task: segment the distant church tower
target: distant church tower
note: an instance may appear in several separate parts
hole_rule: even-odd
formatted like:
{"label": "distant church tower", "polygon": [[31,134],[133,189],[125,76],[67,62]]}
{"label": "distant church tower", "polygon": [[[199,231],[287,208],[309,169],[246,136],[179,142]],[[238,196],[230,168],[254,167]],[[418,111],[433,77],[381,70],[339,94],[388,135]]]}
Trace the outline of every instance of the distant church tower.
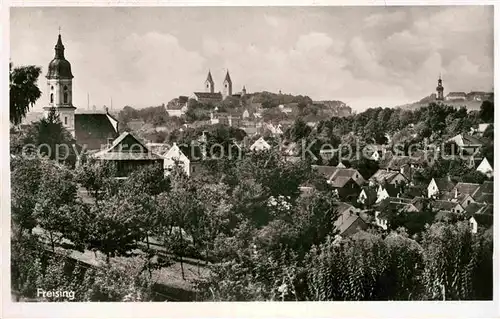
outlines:
{"label": "distant church tower", "polygon": [[246,92],[246,88],[244,85],[242,91],[241,95],[242,97],[246,95],[247,91]]}
{"label": "distant church tower", "polygon": [[214,82],[210,70],[207,77],[207,78],[205,82],[205,92],[214,93]]}
{"label": "distant church tower", "polygon": [[62,43],[61,35],[59,34],[57,43],[55,47],[55,58],[49,63],[47,75],[46,74],[48,88],[49,106],[44,108],[45,116],[48,116],[49,111],[53,106],[55,108],[64,127],[75,137],[75,108],[72,103],[72,81],[73,77],[70,63],[65,59],[64,54],[65,47]]}
{"label": "distant church tower", "polygon": [[441,76],[440,74],[438,81],[438,86],[436,87],[437,95],[436,100],[441,101],[445,100],[444,99],[444,94],[443,96],[444,88],[442,85],[442,81]]}
{"label": "distant church tower", "polygon": [[224,87],[223,94],[223,98],[225,98],[232,95],[232,82],[229,73],[229,71],[227,71],[223,84],[223,89]]}

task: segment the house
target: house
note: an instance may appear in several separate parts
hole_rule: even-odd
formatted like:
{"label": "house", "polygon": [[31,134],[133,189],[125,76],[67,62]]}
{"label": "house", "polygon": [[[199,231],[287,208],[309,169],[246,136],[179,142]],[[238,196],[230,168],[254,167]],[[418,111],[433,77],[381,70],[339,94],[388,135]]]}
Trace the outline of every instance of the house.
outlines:
{"label": "house", "polygon": [[246,119],[250,117],[250,113],[247,109],[243,111],[242,116],[243,119]]}
{"label": "house", "polygon": [[483,141],[473,136],[466,134],[459,134],[447,140],[447,142],[453,142],[458,146],[460,150],[472,155],[473,154],[482,147],[483,143]]}
{"label": "house", "polygon": [[466,207],[472,203],[475,202],[475,198],[479,196],[478,190],[481,188],[481,184],[471,183],[465,183],[461,182],[456,184],[454,188],[450,191],[442,195],[440,199],[460,203],[464,207]]}
{"label": "house", "polygon": [[444,178],[432,178],[432,179],[427,188],[427,194],[428,198],[439,198],[443,193],[451,191],[454,188],[456,184],[457,183],[453,182],[450,176],[448,176]]}
{"label": "house", "polygon": [[450,201],[448,202],[458,203],[464,208],[473,203],[475,203],[475,201],[471,195],[466,193],[459,193],[457,189],[455,187],[455,189],[449,192],[444,194],[441,198],[443,200]]}
{"label": "house", "polygon": [[100,161],[112,162],[116,164],[117,172],[117,177],[126,177],[133,171],[138,168],[148,165],[162,165],[164,161],[162,157],[152,152],[138,139],[129,132],[124,132],[119,137],[114,140],[110,146],[100,151],[94,153],[90,156]]}
{"label": "house", "polygon": [[313,165],[312,168],[327,179],[327,183],[333,187],[337,193],[341,198],[346,198],[358,193],[361,187],[365,182],[364,178],[361,175],[356,169],[348,168],[343,168],[331,166],[327,166]]}
{"label": "house", "polygon": [[383,145],[367,145],[363,150],[363,154],[366,158],[377,162],[385,158],[385,149]]}
{"label": "house", "polygon": [[404,175],[408,180],[412,180],[414,173],[423,166],[424,159],[418,156],[412,155],[414,156],[407,156],[393,155],[387,161],[383,161],[380,165],[380,168],[392,171],[397,171]]}
{"label": "house", "polygon": [[444,200],[437,200],[432,202],[432,209],[436,211],[436,212],[441,211],[443,211],[455,213],[462,213],[466,210],[458,203]]}
{"label": "house", "polygon": [[408,180],[404,175],[397,171],[392,171],[385,169],[379,169],[369,180],[370,185],[388,185],[397,186],[399,185],[408,183]]}
{"label": "house", "polygon": [[333,206],[334,213],[337,218],[334,222],[334,226],[339,235],[343,237],[347,237],[354,234],[360,230],[364,230],[368,228],[368,224],[363,219],[360,215],[359,211],[351,205],[343,202],[341,202]]}
{"label": "house", "polygon": [[147,142],[146,147],[154,153],[160,155],[166,153],[171,147],[171,145],[164,143],[148,143]]}
{"label": "house", "polygon": [[328,182],[333,185],[337,185],[337,184],[342,182],[346,178],[352,179],[355,183],[359,186],[363,185],[365,182],[364,178],[362,176],[356,169],[350,168],[335,167],[334,171],[333,172],[328,179]]}
{"label": "house", "polygon": [[476,127],[478,128],[472,127],[470,131],[472,135],[473,134],[476,133],[482,136],[486,130],[492,123],[481,123]]}
{"label": "house", "polygon": [[376,203],[378,203],[389,197],[400,197],[402,191],[400,187],[388,184],[389,185],[381,186],[383,185],[378,185],[376,196],[377,196]]}
{"label": "house", "polygon": [[250,150],[253,151],[261,151],[268,150],[271,148],[270,144],[269,144],[265,141],[263,137],[261,137],[255,141],[250,147]]}
{"label": "house", "polygon": [[108,144],[119,136],[118,131],[118,121],[106,111],[106,113],[95,113],[75,114],[75,136],[77,144],[78,144],[88,150],[97,150],[107,146]]}
{"label": "house", "polygon": [[388,225],[388,217],[391,213],[400,212],[408,213],[419,212],[419,210],[412,202],[412,200],[402,198],[388,197],[378,204],[375,213],[375,224],[387,231]]}
{"label": "house", "polygon": [[241,118],[240,116],[236,116],[228,113],[218,113],[210,112],[210,122],[212,125],[219,124],[223,124],[228,126],[237,127],[241,126]]}
{"label": "house", "polygon": [[179,117],[183,116],[186,112],[188,108],[188,102],[189,98],[186,96],[179,96],[179,98],[174,102],[176,103],[168,103],[166,107],[166,110],[169,116],[175,117]]}
{"label": "house", "polygon": [[479,203],[493,204],[493,197],[494,185],[492,181],[485,181],[477,190],[474,194],[470,195],[474,198],[474,200]]}
{"label": "house", "polygon": [[364,178],[361,175],[357,170],[350,168],[340,168],[336,167],[332,175],[327,179],[327,183],[333,187],[339,196],[341,198],[346,199],[358,193],[361,187],[365,182]]}
{"label": "house", "polygon": [[357,200],[357,202],[361,204],[366,206],[370,206],[376,203],[378,197],[377,190],[371,187],[366,186],[362,187],[362,188]]}
{"label": "house", "polygon": [[449,101],[452,100],[464,100],[464,102],[467,98],[467,96],[465,92],[450,92],[445,98],[445,100]]}
{"label": "house", "polygon": [[466,213],[470,215],[475,214],[488,214],[493,215],[493,206],[492,204],[478,203],[473,203],[468,206],[469,207],[464,208]]}
{"label": "house", "polygon": [[492,177],[493,175],[493,169],[489,162],[486,158],[483,158],[483,159],[479,165],[475,170],[484,174],[489,177]]}
{"label": "house", "polygon": [[297,105],[297,103],[290,103],[285,105],[281,104],[278,106],[281,112],[288,114],[293,112],[293,107],[296,107]]}
{"label": "house", "polygon": [[271,123],[265,123],[264,125],[265,129],[269,130],[273,135],[279,135],[283,134],[283,130],[281,124],[274,125]]}
{"label": "house", "polygon": [[176,166],[181,167],[187,176],[191,176],[195,173],[201,168],[201,162],[204,158],[205,155],[202,148],[198,144],[186,145],[178,145],[174,142],[171,148],[167,152],[162,155],[163,161],[163,166],[166,176]]}
{"label": "house", "polygon": [[493,224],[493,215],[487,214],[472,214],[469,219],[469,223],[471,230],[473,234],[477,233],[479,228],[489,229]]}
{"label": "house", "polygon": [[488,100],[492,98],[492,93],[477,91],[473,91],[468,93],[467,94],[467,98],[468,100],[481,101]]}
{"label": "house", "polygon": [[481,187],[481,184],[473,183],[458,182],[455,186],[447,195],[446,198],[451,194],[467,194],[472,196],[473,198],[476,193]]}

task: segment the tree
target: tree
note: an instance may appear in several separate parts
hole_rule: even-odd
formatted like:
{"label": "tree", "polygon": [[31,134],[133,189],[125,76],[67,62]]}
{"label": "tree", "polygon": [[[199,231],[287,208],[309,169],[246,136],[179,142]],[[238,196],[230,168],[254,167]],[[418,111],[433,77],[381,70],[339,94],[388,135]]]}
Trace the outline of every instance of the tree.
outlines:
{"label": "tree", "polygon": [[74,203],[76,199],[76,185],[73,180],[73,175],[69,170],[51,161],[45,160],[40,167],[41,171],[40,183],[36,195],[36,202],[34,210],[34,215],[39,226],[47,233],[53,250],[55,250],[55,244],[61,240],[69,224],[71,217],[71,212],[66,209],[66,205],[70,205]]}
{"label": "tree", "polygon": [[[424,233],[423,238],[422,245],[424,249],[424,262],[425,266],[423,277],[427,298],[437,300],[475,300],[474,285],[474,280],[476,268],[478,265],[478,251],[475,244],[476,238],[470,231],[467,221],[453,224],[439,223],[434,224]],[[491,263],[492,259],[487,261]]]}
{"label": "tree", "polygon": [[111,195],[115,192],[118,185],[114,177],[116,176],[116,167],[112,162],[106,161],[98,161],[89,157],[88,161],[81,165],[76,169],[75,180],[86,189],[89,194],[94,198],[96,205],[105,198]]}
{"label": "tree", "polygon": [[379,300],[410,299],[418,293],[419,286],[417,281],[421,272],[422,266],[420,249],[417,243],[401,235],[394,234],[383,239],[380,235],[364,232],[359,232],[350,238],[342,240],[330,238],[324,243],[310,250],[305,267],[307,271],[306,278],[310,300]]}
{"label": "tree", "polygon": [[121,258],[115,258],[110,262],[105,265],[101,265],[97,268],[89,269],[85,275],[82,286],[87,287],[82,294],[82,301],[149,301],[153,299],[153,282],[150,276],[146,276],[144,272],[145,265],[148,261],[140,256],[135,257]]}
{"label": "tree", "polygon": [[170,191],[161,193],[158,197],[159,207],[156,230],[158,237],[163,239],[167,251],[171,251],[180,258],[182,278],[185,279],[183,263],[183,257],[187,248],[187,244],[184,232],[189,231],[194,235],[199,226],[202,208],[195,195],[195,186],[188,178],[181,169],[176,169],[171,174],[171,187]]}
{"label": "tree", "polygon": [[10,104],[10,122],[15,125],[19,125],[31,106],[33,106],[36,101],[40,98],[41,92],[37,85],[38,78],[41,73],[41,67],[33,66],[13,67],[12,63],[9,63],[9,72]]}
{"label": "tree", "polygon": [[12,225],[14,229],[22,233],[26,230],[29,232],[36,226],[36,220],[33,213],[37,200],[36,196],[33,194],[37,194],[42,177],[47,177],[42,175],[40,160],[36,158],[30,159],[20,156],[15,156],[17,157],[11,160],[11,191]]}
{"label": "tree", "polygon": [[60,120],[55,108],[52,107],[49,112],[48,116],[30,125],[26,133],[23,143],[26,145],[31,144],[38,148],[40,154],[54,160],[67,163],[71,165],[75,164],[77,160],[76,150],[73,146],[74,140],[70,133],[66,130]]}
{"label": "tree", "polygon": [[482,121],[488,123],[492,123],[494,120],[494,104],[492,101],[486,100],[487,101],[483,101],[480,107],[479,116]]}
{"label": "tree", "polygon": [[92,206],[89,215],[90,222],[87,226],[90,232],[88,247],[98,249],[106,255],[106,260],[109,263],[111,257],[122,255],[127,255],[132,249],[136,247],[136,242],[141,236],[136,223],[136,217],[140,211],[140,208],[135,201],[115,195],[112,197],[103,201],[101,205]]}
{"label": "tree", "polygon": [[285,135],[293,141],[297,142],[305,138],[310,134],[311,130],[311,129],[303,120],[299,118],[299,119],[295,120],[294,124],[286,131]]}

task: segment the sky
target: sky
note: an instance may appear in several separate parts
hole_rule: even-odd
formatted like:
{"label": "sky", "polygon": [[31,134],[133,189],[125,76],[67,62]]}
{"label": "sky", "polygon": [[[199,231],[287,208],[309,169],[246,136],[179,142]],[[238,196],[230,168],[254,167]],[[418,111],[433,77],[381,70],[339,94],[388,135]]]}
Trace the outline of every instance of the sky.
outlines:
{"label": "sky", "polygon": [[101,108],[112,100],[114,110],[129,105],[137,108],[165,104],[173,98],[204,90],[203,84],[210,69],[213,75],[216,91],[221,91],[225,72],[229,70],[233,84],[233,92],[239,92],[245,85],[248,92],[265,91],[307,95],[314,100],[341,100],[358,112],[370,107],[390,107],[416,101],[435,92],[438,76],[442,75],[445,94],[451,91],[493,91],[493,6],[371,7],[95,7],[77,8],[19,7],[10,9],[10,58],[14,65],[37,65],[42,67],[42,77],[38,80],[42,95],[33,110],[40,109],[48,104],[46,78],[47,67],[53,56],[60,26],[66,59],[72,64],[73,82],[73,104],[78,108],[87,109],[87,93],[91,104]]}

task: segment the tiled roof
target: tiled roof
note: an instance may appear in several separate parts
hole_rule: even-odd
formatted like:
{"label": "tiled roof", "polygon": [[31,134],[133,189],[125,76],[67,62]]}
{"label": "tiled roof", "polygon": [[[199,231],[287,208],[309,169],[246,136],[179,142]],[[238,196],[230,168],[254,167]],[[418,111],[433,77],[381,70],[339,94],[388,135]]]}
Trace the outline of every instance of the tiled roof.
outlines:
{"label": "tiled roof", "polygon": [[[335,221],[334,225],[336,229],[339,233],[341,235],[345,234],[346,232],[355,222],[359,220],[360,221],[364,224],[366,224],[364,220],[361,217],[354,213],[350,213],[352,214],[346,214],[346,216],[341,216]],[[362,227],[365,228],[367,227]]]}
{"label": "tiled roof", "polygon": [[443,178],[434,178],[434,180],[440,191],[445,192],[452,190],[455,186],[457,184],[450,179],[452,178],[445,177]]}
{"label": "tiled roof", "polygon": [[418,196],[420,197],[415,197],[411,202],[415,207],[416,208],[420,211],[422,211],[427,205],[429,201],[427,198],[422,197]]}
{"label": "tiled roof", "polygon": [[494,191],[494,183],[491,181],[485,181],[478,189],[474,196],[480,196],[483,194],[492,194]]}
{"label": "tiled roof", "polygon": [[474,214],[478,212],[483,209],[486,205],[485,204],[477,203],[470,203],[465,209],[466,212],[470,214]]}
{"label": "tiled roof", "polygon": [[472,183],[465,183],[461,182],[457,184],[456,185],[452,191],[453,192],[456,190],[454,189],[458,190],[458,194],[468,194],[472,196],[476,193],[475,192],[479,190],[481,186],[480,184]]}
{"label": "tiled roof", "polygon": [[481,145],[485,142],[473,136],[466,134],[459,134],[447,140],[450,142],[452,141],[454,142],[459,146],[463,147],[472,146],[476,146]]}
{"label": "tiled roof", "polygon": [[487,214],[483,214],[477,213],[479,214],[474,214],[470,217],[473,217],[476,221],[478,225],[485,227],[489,227],[493,225],[493,215]]}
{"label": "tiled roof", "polygon": [[437,200],[431,203],[433,209],[438,211],[442,210],[447,211],[452,211],[458,205],[456,202],[452,202],[444,200]]}
{"label": "tiled roof", "polygon": [[329,184],[334,187],[337,188],[342,188],[352,179],[351,177],[343,176],[335,176],[337,177],[333,177],[329,180]]}
{"label": "tiled roof", "polygon": [[474,199],[476,202],[481,203],[493,204],[494,198],[494,194],[492,193],[482,193],[481,195]]}
{"label": "tiled roof", "polygon": [[316,170],[319,174],[323,175],[325,178],[329,179],[337,169],[337,167],[333,166],[332,166],[313,165],[312,164],[312,169]]}
{"label": "tiled roof", "polygon": [[107,114],[101,113],[87,113],[85,114],[75,114],[75,134],[76,140],[79,145],[86,145],[86,149],[100,149],[108,144],[108,141],[116,139],[118,134]]}
{"label": "tiled roof", "polygon": [[137,138],[128,132],[123,132],[119,137],[115,139],[110,147],[101,151],[95,153],[93,157],[104,160],[160,160],[163,158],[158,155],[153,153]]}
{"label": "tiled roof", "polygon": [[353,206],[347,203],[341,202],[334,205],[334,213],[337,218],[334,222],[334,226],[339,233],[341,235],[359,219],[364,223],[364,221],[358,214],[355,210]]}
{"label": "tiled roof", "polygon": [[195,96],[202,99],[217,99],[222,100],[222,94],[219,92],[215,93],[205,92],[194,92]]}
{"label": "tiled roof", "polygon": [[369,179],[375,181],[380,184],[386,182],[390,183],[396,176],[400,175],[404,176],[399,172],[395,171],[389,171],[382,169],[380,169]]}
{"label": "tiled roof", "polygon": [[348,168],[342,168],[336,167],[335,171],[330,178],[330,181],[332,181],[339,178],[340,177],[347,177],[354,180],[358,185],[362,185],[365,181],[361,175],[356,169]]}

